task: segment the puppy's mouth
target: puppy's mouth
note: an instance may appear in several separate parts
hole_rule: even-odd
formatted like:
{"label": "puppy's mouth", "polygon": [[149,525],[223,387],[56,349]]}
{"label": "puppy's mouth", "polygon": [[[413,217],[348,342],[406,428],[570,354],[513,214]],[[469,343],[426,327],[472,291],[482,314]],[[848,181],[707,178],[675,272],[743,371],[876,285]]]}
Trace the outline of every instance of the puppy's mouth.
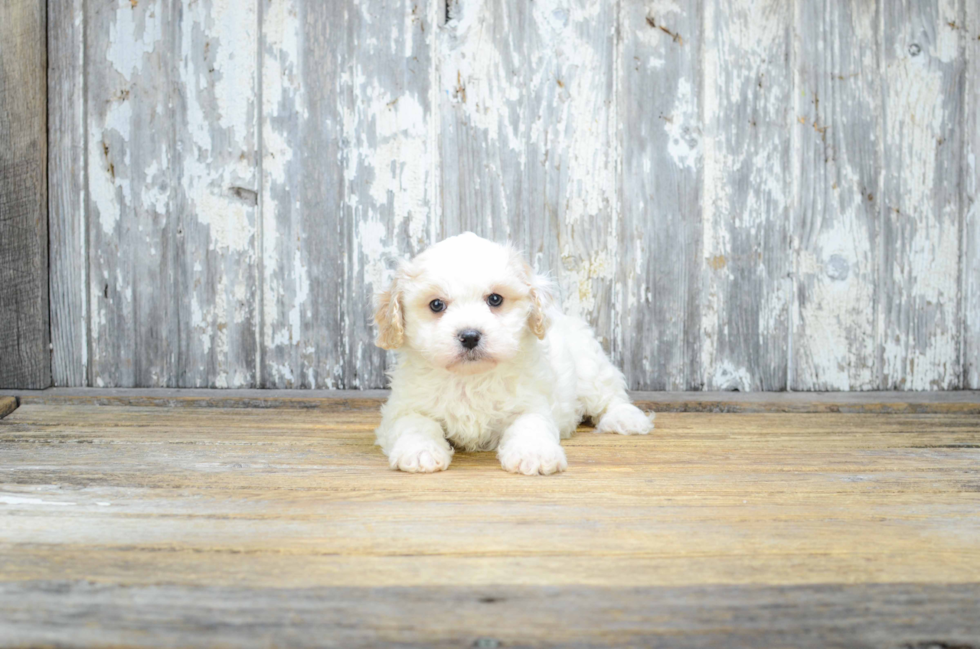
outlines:
{"label": "puppy's mouth", "polygon": [[448,367],[452,370],[477,371],[495,366],[497,363],[493,357],[481,348],[477,348],[470,350],[461,350],[453,360]]}

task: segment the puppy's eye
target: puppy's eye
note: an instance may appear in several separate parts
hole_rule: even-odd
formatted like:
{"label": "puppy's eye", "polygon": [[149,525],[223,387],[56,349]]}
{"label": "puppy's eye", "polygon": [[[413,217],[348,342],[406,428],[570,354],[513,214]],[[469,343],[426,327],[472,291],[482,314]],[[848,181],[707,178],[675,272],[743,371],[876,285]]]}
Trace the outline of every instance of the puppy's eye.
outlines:
{"label": "puppy's eye", "polygon": [[498,294],[494,293],[489,295],[487,299],[487,303],[492,307],[499,307],[503,302],[503,297]]}
{"label": "puppy's eye", "polygon": [[438,313],[443,311],[446,307],[445,303],[439,299],[434,299],[429,303],[429,307],[433,312]]}

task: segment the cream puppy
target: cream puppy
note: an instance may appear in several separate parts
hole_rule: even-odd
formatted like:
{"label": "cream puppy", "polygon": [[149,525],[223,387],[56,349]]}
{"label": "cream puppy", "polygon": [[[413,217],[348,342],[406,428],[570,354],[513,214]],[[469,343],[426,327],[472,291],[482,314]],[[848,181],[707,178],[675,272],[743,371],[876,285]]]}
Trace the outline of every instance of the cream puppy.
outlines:
{"label": "cream puppy", "polygon": [[379,330],[377,346],[397,352],[397,363],[390,373],[392,394],[382,410],[383,419],[375,434],[392,467],[407,472],[432,472],[448,469],[454,450],[496,450],[503,469],[528,475],[556,473],[568,467],[560,439],[569,437],[586,415],[598,423],[596,431],[646,435],[653,427],[651,418],[629,402],[622,373],[610,363],[586,322],[564,314],[555,305],[548,282],[532,270],[514,250],[467,233],[439,242],[400,267],[388,289],[377,296],[375,317]]}

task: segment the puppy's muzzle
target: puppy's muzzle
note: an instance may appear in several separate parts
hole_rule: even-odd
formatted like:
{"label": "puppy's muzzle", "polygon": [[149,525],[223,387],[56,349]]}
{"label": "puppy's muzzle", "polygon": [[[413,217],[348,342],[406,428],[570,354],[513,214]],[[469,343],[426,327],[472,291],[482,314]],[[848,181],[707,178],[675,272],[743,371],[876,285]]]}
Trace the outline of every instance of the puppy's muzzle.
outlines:
{"label": "puppy's muzzle", "polygon": [[481,332],[473,329],[468,329],[459,332],[457,337],[461,345],[468,350],[472,350],[477,347],[482,336]]}

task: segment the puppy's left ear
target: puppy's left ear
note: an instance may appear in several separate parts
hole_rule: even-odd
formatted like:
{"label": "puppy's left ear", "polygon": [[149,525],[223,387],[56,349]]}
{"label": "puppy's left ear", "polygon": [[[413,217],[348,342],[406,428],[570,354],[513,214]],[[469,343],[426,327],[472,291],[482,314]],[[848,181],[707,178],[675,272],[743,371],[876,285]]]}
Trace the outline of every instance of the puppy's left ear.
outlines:
{"label": "puppy's left ear", "polygon": [[378,347],[388,350],[393,350],[401,347],[404,341],[404,329],[405,325],[402,302],[402,288],[401,284],[404,280],[403,269],[399,269],[391,283],[386,290],[375,295],[376,310],[374,315],[374,319],[378,327],[378,333],[375,343]]}
{"label": "puppy's left ear", "polygon": [[537,338],[544,339],[551,322],[548,314],[555,302],[552,282],[545,277],[534,272],[530,265],[525,264],[525,272],[529,287],[529,298],[531,305],[531,310],[528,316],[528,326]]}

